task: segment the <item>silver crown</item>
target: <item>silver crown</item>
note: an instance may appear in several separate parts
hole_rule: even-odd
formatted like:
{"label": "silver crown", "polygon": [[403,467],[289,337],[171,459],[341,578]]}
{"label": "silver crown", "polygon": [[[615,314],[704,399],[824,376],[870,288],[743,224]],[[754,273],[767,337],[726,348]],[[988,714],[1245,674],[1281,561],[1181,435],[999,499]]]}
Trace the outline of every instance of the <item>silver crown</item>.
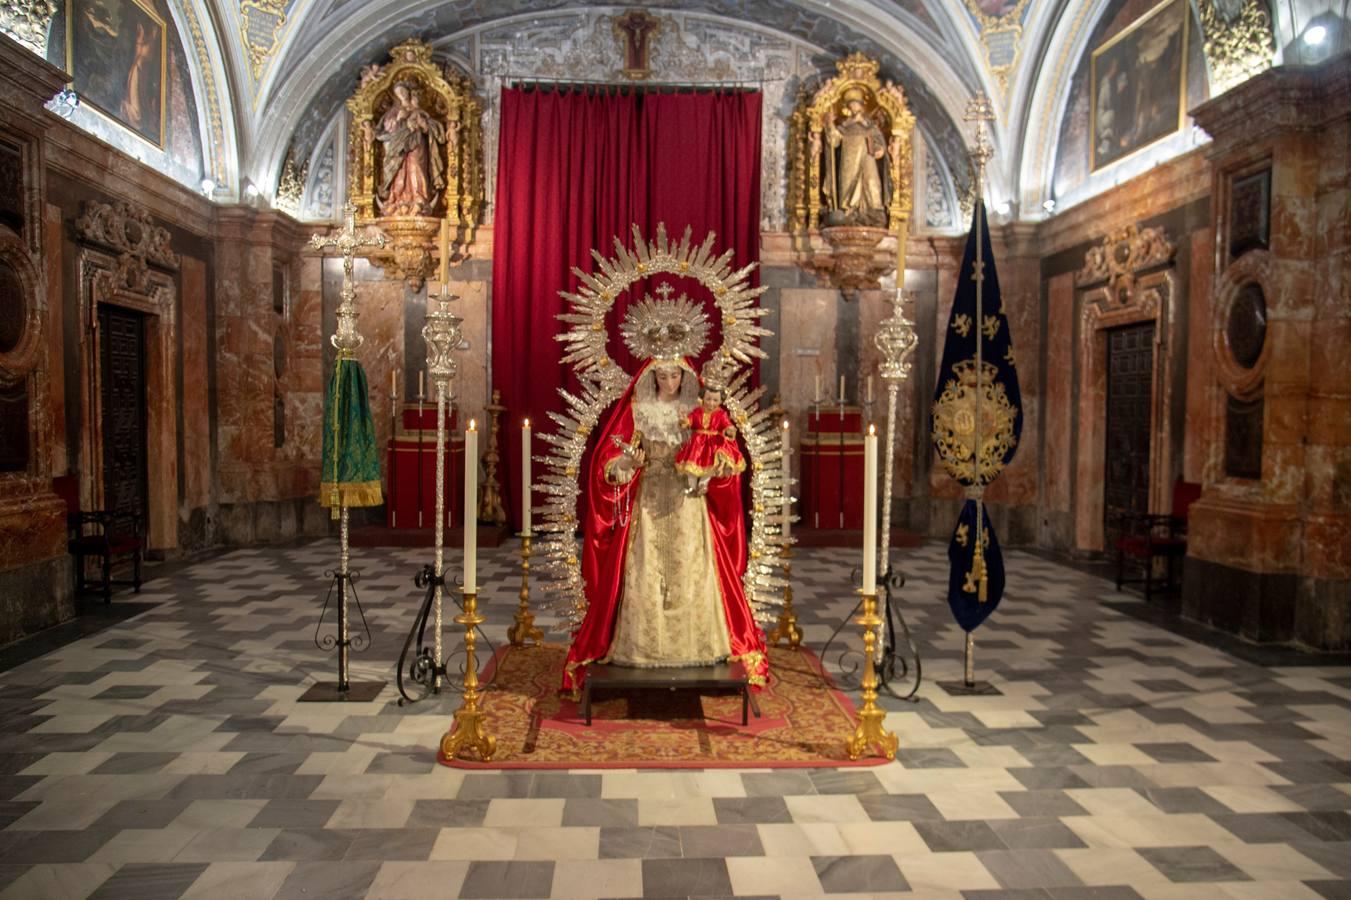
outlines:
{"label": "silver crown", "polygon": [[698,356],[707,342],[711,326],[702,306],[683,295],[672,301],[669,296],[673,290],[668,283],[656,289],[661,298],[657,300],[646,294],[643,300],[630,307],[620,327],[620,331],[630,352],[638,358],[660,360],[677,360],[681,358]]}

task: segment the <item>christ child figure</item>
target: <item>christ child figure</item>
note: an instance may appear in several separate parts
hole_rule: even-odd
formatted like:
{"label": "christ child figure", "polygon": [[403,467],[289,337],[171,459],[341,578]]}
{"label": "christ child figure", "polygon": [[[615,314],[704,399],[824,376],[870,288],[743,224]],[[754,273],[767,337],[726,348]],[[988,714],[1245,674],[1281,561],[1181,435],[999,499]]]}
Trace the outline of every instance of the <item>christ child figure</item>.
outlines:
{"label": "christ child figure", "polygon": [[684,424],[692,433],[675,457],[675,467],[686,479],[686,493],[695,496],[704,495],[711,478],[730,476],[745,471],[745,461],[736,440],[736,430],[728,414],[722,405],[723,393],[719,388],[704,386],[700,393],[700,405],[691,411]]}

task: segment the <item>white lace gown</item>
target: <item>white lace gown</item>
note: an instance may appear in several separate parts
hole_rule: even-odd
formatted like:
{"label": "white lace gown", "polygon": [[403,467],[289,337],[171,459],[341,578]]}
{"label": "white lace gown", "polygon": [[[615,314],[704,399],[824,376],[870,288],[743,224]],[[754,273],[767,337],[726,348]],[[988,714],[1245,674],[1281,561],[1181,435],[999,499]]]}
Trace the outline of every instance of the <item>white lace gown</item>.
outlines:
{"label": "white lace gown", "polygon": [[[677,403],[656,401],[634,405],[635,429],[642,434],[647,463],[633,501],[631,523],[625,552],[623,585],[614,635],[606,662],[641,667],[692,666],[710,664],[727,658],[732,651],[718,584],[713,540],[705,500],[685,494],[685,480],[674,470],[673,459],[685,437],[682,409]],[[630,473],[616,473],[621,481]]]}

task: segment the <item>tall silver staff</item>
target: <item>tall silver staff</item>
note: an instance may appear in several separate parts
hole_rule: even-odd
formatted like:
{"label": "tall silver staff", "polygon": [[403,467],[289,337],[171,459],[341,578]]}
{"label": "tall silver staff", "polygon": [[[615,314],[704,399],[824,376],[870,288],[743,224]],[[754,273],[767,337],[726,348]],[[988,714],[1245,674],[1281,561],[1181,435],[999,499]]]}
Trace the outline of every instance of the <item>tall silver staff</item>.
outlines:
{"label": "tall silver staff", "polygon": [[[435,491],[434,561],[435,575],[433,609],[434,647],[433,652],[439,668],[444,658],[442,647],[444,567],[445,483],[445,454],[447,437],[446,412],[450,380],[456,375],[457,367],[453,359],[453,350],[460,344],[462,319],[449,311],[449,302],[459,298],[449,292],[448,284],[443,280],[434,308],[428,311],[422,332],[427,350],[427,370],[435,392],[437,407],[437,429],[435,471]],[[439,688],[442,671],[436,671],[432,689]],[[464,527],[473,527],[473,523],[466,523]]]}

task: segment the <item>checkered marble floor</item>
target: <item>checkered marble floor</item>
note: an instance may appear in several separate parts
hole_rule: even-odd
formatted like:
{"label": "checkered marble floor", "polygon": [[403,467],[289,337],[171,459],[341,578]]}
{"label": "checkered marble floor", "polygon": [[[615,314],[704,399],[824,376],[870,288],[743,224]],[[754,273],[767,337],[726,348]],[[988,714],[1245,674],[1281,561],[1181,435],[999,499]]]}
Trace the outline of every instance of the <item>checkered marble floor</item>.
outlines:
{"label": "checkered marble floor", "polygon": [[[947,573],[942,545],[897,552],[907,583],[899,598],[923,655],[925,681],[916,703],[883,699],[902,748],[894,764],[868,769],[464,773],[434,764],[434,749],[456,703],[447,696],[399,709],[392,684],[371,704],[298,704],[297,698],[312,681],[333,678],[333,659],[313,646],[315,623],[337,545],[326,541],[298,548],[241,549],[149,582],[141,598],[159,603],[143,614],[0,675],[0,898],[199,898],[793,896],[820,894],[928,898],[1329,898],[1351,896],[1351,668],[1258,668],[1107,609],[1116,594],[1107,582],[1026,554],[1008,551],[1009,586],[1003,605],[977,636],[978,674],[999,686],[999,696],[953,697],[934,684],[961,677],[961,636],[939,595]],[[421,595],[411,581],[429,551],[361,550],[359,592],[375,641],[355,662],[356,678],[393,681],[393,664]],[[809,644],[819,647],[853,606],[847,551],[807,549],[794,560],[795,594]],[[512,548],[482,551],[481,602],[491,640],[501,640],[515,606],[519,581]]]}

